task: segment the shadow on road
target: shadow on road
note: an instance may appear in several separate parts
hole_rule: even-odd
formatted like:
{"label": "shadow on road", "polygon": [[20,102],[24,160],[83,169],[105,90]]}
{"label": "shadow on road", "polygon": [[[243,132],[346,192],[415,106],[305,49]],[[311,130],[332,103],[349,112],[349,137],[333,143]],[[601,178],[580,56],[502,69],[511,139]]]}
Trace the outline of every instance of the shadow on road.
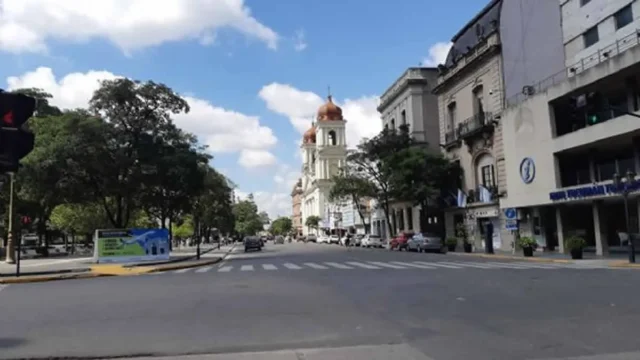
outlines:
{"label": "shadow on road", "polygon": [[4,349],[9,348],[16,347],[24,345],[27,341],[23,339],[13,338],[0,338],[0,349]]}

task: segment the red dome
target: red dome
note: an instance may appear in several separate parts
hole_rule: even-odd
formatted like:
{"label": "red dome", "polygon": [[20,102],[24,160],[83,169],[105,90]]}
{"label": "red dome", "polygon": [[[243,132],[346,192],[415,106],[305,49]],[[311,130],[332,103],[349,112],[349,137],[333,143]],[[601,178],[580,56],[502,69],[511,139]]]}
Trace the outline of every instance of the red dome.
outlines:
{"label": "red dome", "polygon": [[306,144],[312,143],[315,144],[316,142],[316,129],[315,125],[312,125],[312,127],[304,133],[303,138],[303,143]]}
{"label": "red dome", "polygon": [[320,107],[317,113],[317,121],[343,121],[344,119],[342,113],[342,109],[338,106],[334,104],[332,100],[332,96],[328,96],[326,103]]}

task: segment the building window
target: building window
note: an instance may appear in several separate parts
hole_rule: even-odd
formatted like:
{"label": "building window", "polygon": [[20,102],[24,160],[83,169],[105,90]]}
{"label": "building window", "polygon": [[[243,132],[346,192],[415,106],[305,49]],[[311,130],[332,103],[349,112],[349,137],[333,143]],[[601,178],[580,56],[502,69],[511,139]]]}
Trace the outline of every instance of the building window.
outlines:
{"label": "building window", "polygon": [[482,185],[488,188],[495,186],[495,173],[494,166],[492,165],[484,165],[486,166],[482,166],[481,171],[482,176],[481,181],[482,181]]}
{"label": "building window", "polygon": [[484,113],[483,95],[484,95],[483,87],[481,86],[477,86],[473,91],[473,95],[474,101],[473,106],[474,114],[479,114]]}
{"label": "building window", "polygon": [[390,123],[391,127],[391,130],[395,130],[396,128],[395,123],[395,119],[392,119]]}
{"label": "building window", "polygon": [[591,0],[580,0],[580,5],[583,6],[589,3]]}
{"label": "building window", "polygon": [[620,29],[631,23],[633,20],[633,14],[631,4],[629,4],[614,14],[616,29]]}
{"label": "building window", "polygon": [[454,128],[456,120],[456,105],[455,103],[451,103],[448,107],[448,119],[447,130],[451,130]]}
{"label": "building window", "polygon": [[599,36],[598,29],[597,25],[587,30],[583,35],[584,43],[584,47],[587,48],[595,44],[599,41]]}
{"label": "building window", "polygon": [[329,144],[334,146],[338,144],[337,143],[336,134],[334,130],[330,130],[328,134],[329,140]]}
{"label": "building window", "polygon": [[401,125],[406,125],[406,111],[404,110],[402,110],[401,115]]}

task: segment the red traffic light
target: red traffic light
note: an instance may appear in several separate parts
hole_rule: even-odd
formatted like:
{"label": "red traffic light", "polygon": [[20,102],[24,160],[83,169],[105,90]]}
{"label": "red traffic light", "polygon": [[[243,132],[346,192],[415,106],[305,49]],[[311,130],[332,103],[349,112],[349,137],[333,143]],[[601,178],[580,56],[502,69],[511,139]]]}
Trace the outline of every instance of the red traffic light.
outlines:
{"label": "red traffic light", "polygon": [[21,219],[22,224],[26,225],[30,224],[32,220],[31,219],[29,216],[23,216]]}
{"label": "red traffic light", "polygon": [[5,125],[14,126],[13,116],[13,112],[11,109],[8,113],[4,114],[3,119],[4,120],[2,120]]}
{"label": "red traffic light", "polygon": [[27,122],[29,118],[33,116],[36,106],[36,99],[22,94],[18,94],[2,92],[0,94],[0,115],[2,116],[3,126],[19,128]]}

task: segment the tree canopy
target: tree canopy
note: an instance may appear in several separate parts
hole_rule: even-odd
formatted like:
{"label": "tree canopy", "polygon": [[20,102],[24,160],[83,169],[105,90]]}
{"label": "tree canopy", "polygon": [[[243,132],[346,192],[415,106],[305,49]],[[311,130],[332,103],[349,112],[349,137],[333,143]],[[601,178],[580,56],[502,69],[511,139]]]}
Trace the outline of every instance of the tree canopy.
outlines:
{"label": "tree canopy", "polygon": [[287,217],[279,217],[272,222],[270,228],[270,233],[274,235],[286,235],[290,233],[293,227],[291,218]]}
{"label": "tree canopy", "polygon": [[[19,89],[14,91],[38,98],[36,115],[27,123],[36,136],[34,150],[22,160],[22,166],[15,176],[15,219],[22,215],[27,215],[34,219],[32,228],[47,240],[49,234],[55,230],[70,234],[87,236],[98,228],[124,228],[133,226],[156,227],[171,227],[176,224],[174,233],[207,236],[214,231],[229,233],[236,229],[233,205],[233,184],[210,165],[211,157],[193,134],[186,133],[174,124],[173,116],[190,111],[187,102],[168,86],[151,81],[143,82],[121,78],[103,81],[92,97],[86,109],[61,109],[52,105],[53,97],[41,89]],[[7,200],[9,186],[2,189],[2,197]]]}

